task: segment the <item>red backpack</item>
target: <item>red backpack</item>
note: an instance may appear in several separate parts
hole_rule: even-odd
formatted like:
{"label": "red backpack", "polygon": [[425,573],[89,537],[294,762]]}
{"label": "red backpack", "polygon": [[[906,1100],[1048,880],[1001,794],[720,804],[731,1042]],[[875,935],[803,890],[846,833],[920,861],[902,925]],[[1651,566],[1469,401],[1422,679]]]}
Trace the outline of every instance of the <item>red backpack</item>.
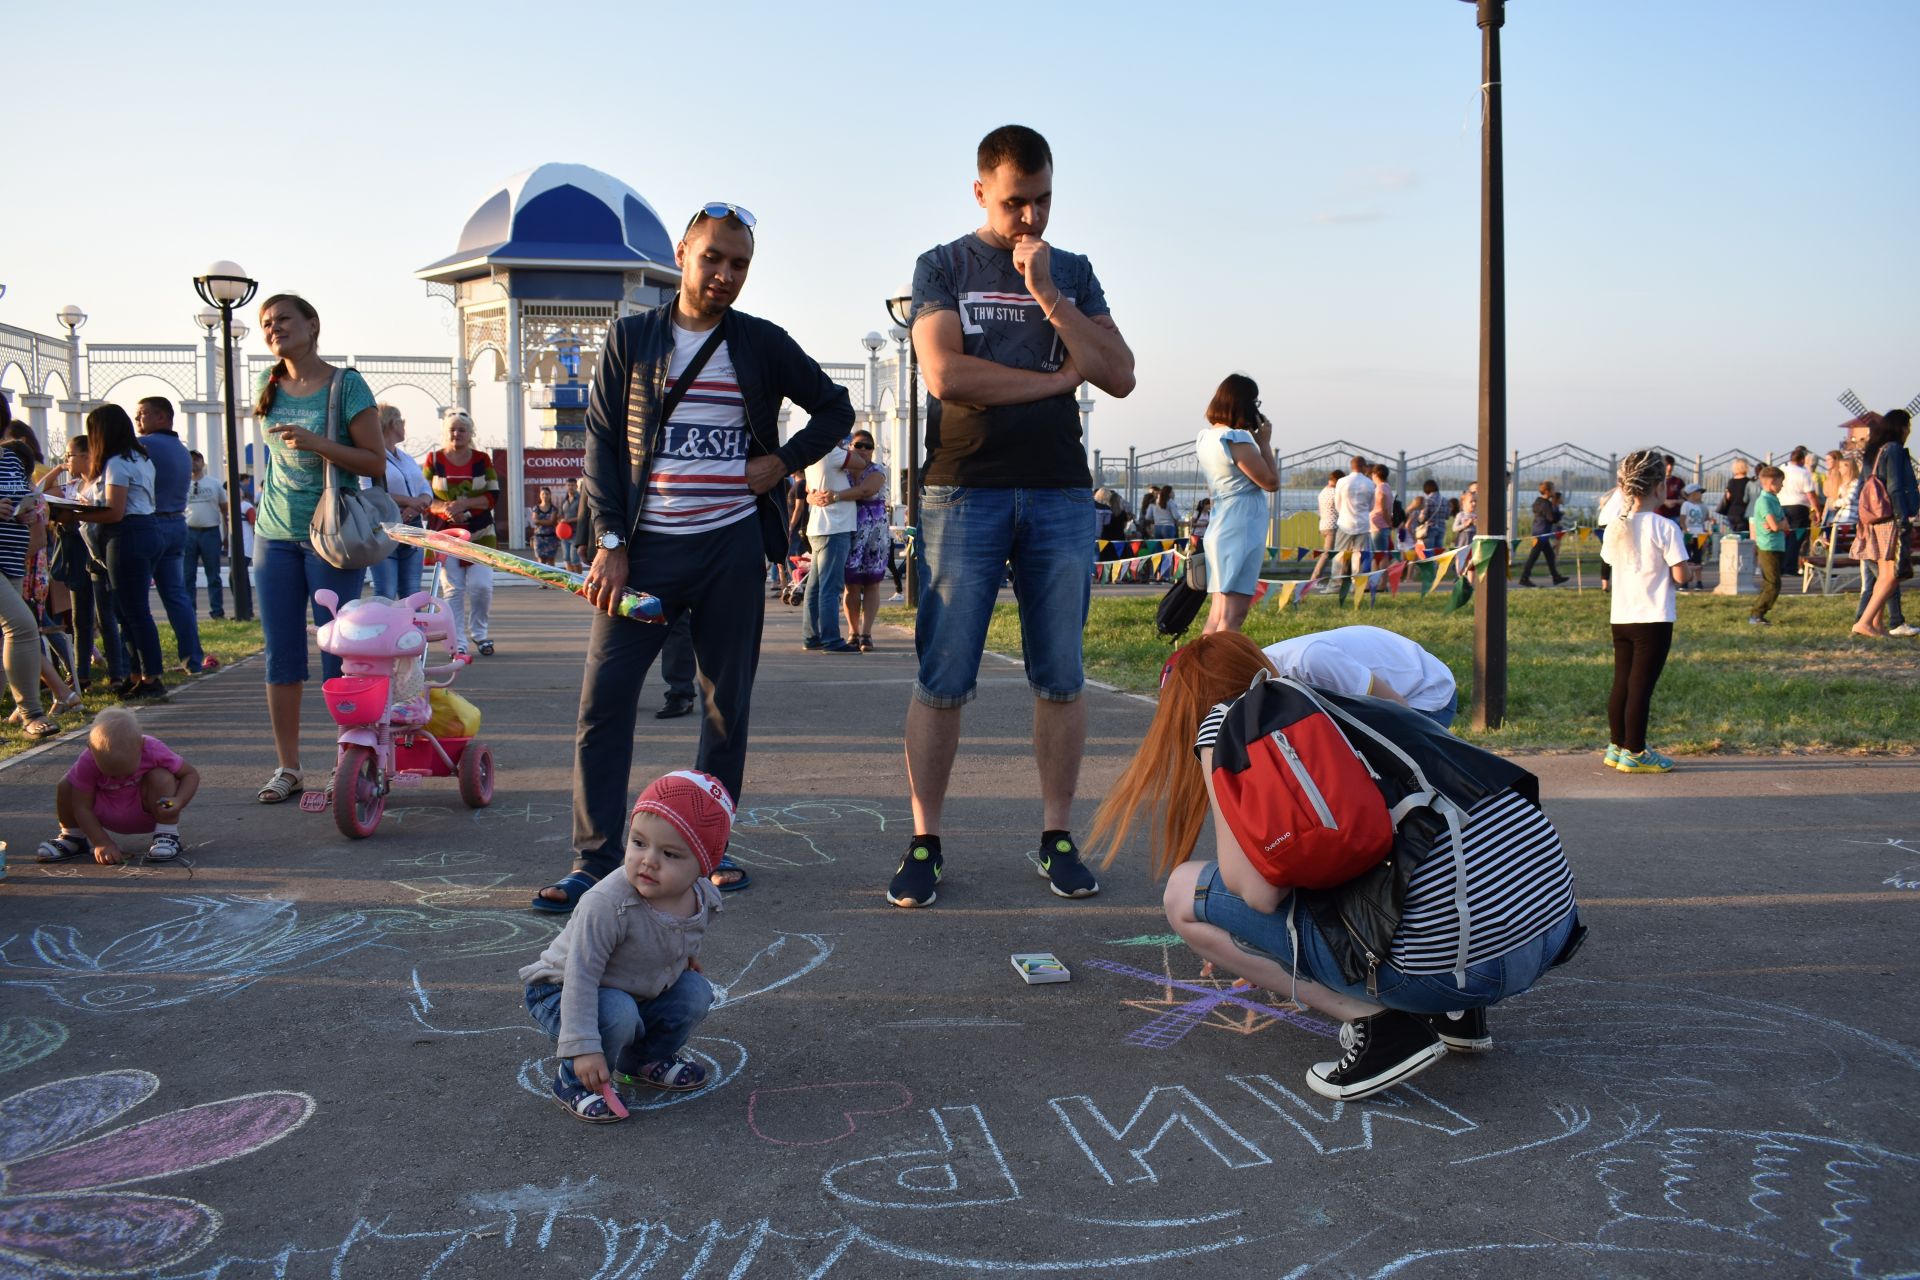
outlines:
{"label": "red backpack", "polygon": [[1284,887],[1325,888],[1345,883],[1380,863],[1390,853],[1396,829],[1373,770],[1312,692],[1291,679],[1262,674],[1226,713],[1213,746],[1213,788],[1218,807],[1251,863],[1269,883]]}

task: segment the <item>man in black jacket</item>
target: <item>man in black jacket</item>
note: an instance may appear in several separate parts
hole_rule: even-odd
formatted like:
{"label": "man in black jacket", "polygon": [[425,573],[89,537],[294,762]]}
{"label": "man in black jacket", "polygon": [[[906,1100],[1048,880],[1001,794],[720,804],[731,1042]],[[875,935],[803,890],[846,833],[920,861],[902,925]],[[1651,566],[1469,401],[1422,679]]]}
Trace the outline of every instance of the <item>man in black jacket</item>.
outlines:
{"label": "man in black jacket", "polygon": [[[847,395],[780,327],[733,309],[754,254],[753,215],[738,207],[714,202],[695,214],[674,253],[683,277],[674,306],[620,320],[611,327],[593,386],[588,413],[584,490],[594,552],[585,592],[597,608],[580,699],[573,784],[574,873],[534,897],[537,910],[569,912],[579,895],[623,860],[632,742],[642,681],[667,637],[668,627],[618,618],[613,612],[628,588],[659,597],[670,621],[691,610],[693,647],[711,695],[694,765],[718,777],[739,803],[747,747],[751,690],[759,656],[767,561],[786,554],[785,516],[776,503],[784,477],[825,455],[851,428],[855,415]],[[782,446],[776,414],[784,398],[812,416],[808,425]],[[725,861],[712,878],[723,890],[744,884],[744,873]]]}

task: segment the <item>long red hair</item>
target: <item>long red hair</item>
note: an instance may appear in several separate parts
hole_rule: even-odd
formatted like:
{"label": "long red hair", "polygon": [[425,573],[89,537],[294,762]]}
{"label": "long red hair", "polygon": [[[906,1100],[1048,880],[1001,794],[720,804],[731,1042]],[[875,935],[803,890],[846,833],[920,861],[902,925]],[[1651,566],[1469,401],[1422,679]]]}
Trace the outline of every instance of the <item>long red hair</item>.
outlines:
{"label": "long red hair", "polygon": [[1259,672],[1276,670],[1261,649],[1237,630],[1208,633],[1176,652],[1165,677],[1154,717],[1132,762],[1095,813],[1088,844],[1093,849],[1106,845],[1102,868],[1110,865],[1144,809],[1159,816],[1152,834],[1152,866],[1156,878],[1164,877],[1192,855],[1209,808],[1205,780],[1192,746],[1198,726],[1215,704],[1232,701],[1247,689]]}

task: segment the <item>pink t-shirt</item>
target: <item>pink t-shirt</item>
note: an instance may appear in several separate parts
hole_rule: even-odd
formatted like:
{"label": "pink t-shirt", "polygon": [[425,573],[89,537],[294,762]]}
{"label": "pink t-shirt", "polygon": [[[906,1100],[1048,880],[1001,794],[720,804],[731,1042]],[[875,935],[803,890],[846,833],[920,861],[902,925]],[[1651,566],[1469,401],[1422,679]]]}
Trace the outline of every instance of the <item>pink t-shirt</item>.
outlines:
{"label": "pink t-shirt", "polygon": [[93,793],[96,809],[109,797],[130,791],[134,809],[139,809],[138,787],[146,774],[158,767],[177,774],[185,767],[185,761],[163,742],[151,736],[143,735],[139,763],[131,775],[110,778],[102,772],[91,749],[83,751],[66,776],[66,781],[78,790]]}

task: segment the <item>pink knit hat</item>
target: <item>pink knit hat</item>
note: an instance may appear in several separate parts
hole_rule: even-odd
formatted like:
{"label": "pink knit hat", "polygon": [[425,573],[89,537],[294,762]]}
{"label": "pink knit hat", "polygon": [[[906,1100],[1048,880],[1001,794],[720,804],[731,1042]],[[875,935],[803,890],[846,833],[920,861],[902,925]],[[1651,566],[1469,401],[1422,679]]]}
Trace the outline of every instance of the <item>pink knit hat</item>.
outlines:
{"label": "pink knit hat", "polygon": [[632,813],[649,812],[671,823],[685,839],[701,866],[703,875],[712,875],[729,843],[735,805],[724,784],[714,776],[698,770],[678,770],[659,777],[641,793]]}

